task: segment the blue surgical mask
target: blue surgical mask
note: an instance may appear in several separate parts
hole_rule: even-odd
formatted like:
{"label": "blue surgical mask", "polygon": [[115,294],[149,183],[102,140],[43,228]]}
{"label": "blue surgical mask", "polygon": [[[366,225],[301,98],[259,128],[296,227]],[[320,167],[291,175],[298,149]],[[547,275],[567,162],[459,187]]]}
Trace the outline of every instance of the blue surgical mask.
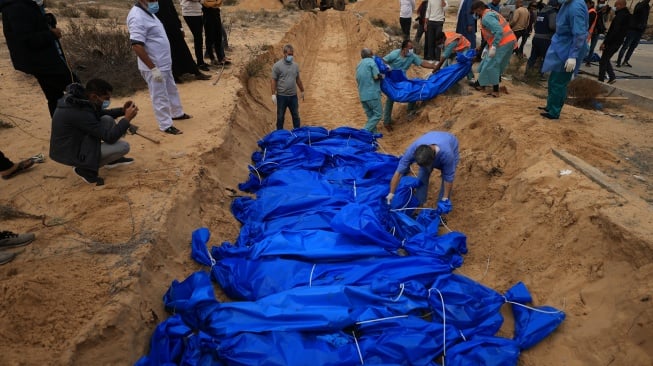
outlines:
{"label": "blue surgical mask", "polygon": [[152,14],[156,14],[159,10],[159,3],[157,2],[149,2],[148,5],[148,11]]}
{"label": "blue surgical mask", "polygon": [[111,100],[104,100],[102,103],[101,109],[103,110],[108,108],[109,107],[111,102],[109,101]]}
{"label": "blue surgical mask", "polygon": [[286,61],[288,62],[292,62],[293,60],[293,55],[287,55],[285,58]]}

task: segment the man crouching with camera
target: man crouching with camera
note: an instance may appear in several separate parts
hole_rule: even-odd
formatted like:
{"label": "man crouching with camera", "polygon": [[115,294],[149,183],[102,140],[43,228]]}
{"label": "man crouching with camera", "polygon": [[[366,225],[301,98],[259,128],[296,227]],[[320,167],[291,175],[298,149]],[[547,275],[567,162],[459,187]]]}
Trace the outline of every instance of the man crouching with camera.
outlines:
{"label": "man crouching with camera", "polygon": [[[98,173],[100,167],[112,168],[133,163],[133,159],[124,156],[130,151],[129,144],[120,138],[129,130],[132,134],[136,132],[137,127],[131,124],[131,120],[138,114],[138,109],[132,101],[126,102],[123,108],[108,109],[113,89],[109,83],[101,79],[93,79],[88,82],[85,88],[80,84],[76,83],[70,84],[66,89],[66,94],[59,101],[52,120],[52,128],[50,144],[50,156],[53,160],[66,165],[72,166],[75,173],[84,181],[90,184],[103,185],[104,181]],[[116,123],[115,118],[125,116]]]}

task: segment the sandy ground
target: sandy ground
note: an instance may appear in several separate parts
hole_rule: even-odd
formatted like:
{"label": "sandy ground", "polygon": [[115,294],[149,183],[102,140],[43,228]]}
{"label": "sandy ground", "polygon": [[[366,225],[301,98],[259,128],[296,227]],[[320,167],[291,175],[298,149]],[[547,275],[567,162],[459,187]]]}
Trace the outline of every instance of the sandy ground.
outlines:
{"label": "sandy ground", "polygon": [[[306,100],[299,105],[303,124],[333,128],[343,125],[363,127],[364,115],[357,97],[354,73],[361,47],[381,48],[388,36],[368,22],[372,17],[398,23],[398,1],[361,0],[341,12],[288,12],[275,0],[249,0],[225,9],[226,16],[233,19],[231,38],[233,66],[223,72],[217,85],[210,81],[193,81],[178,85],[185,110],[195,118],[176,124],[185,134],[171,137],[158,131],[146,92],[130,96],[141,108],[135,121],[144,133],[161,141],[158,145],[137,136],[127,136],[135,164],[100,173],[107,180],[104,187],[87,186],[68,167],[49,161],[10,181],[1,182],[0,205],[45,218],[2,217],[1,229],[36,232],[38,239],[9,264],[0,267],[0,365],[123,365],[132,363],[146,352],[150,335],[157,323],[166,317],[160,299],[173,279],[182,279],[199,267],[189,258],[190,232],[201,225],[210,228],[214,244],[235,239],[240,228],[229,212],[231,190],[247,177],[246,167],[257,140],[273,129],[274,115],[270,100],[268,70],[285,42],[294,44],[306,88]],[[547,90],[506,81],[510,95],[489,99],[463,85],[422,105],[417,118],[408,122],[403,104],[395,105],[396,129],[380,140],[383,151],[400,155],[409,142],[428,130],[448,130],[460,137],[461,155],[449,226],[468,235],[470,251],[460,272],[500,291],[521,280],[532,290],[536,304],[547,304],[566,310],[568,318],[554,335],[522,355],[520,365],[653,365],[653,281],[652,159],[653,115],[634,106],[616,105],[606,111],[623,114],[621,118],[568,106],[559,122],[541,120],[536,106],[543,105]],[[0,130],[1,150],[15,161],[48,150],[50,124],[44,97],[33,78],[13,70],[3,38],[0,47],[0,119],[17,127]],[[555,156],[551,149],[566,150],[594,166],[629,193],[620,195],[606,190]],[[253,21],[262,7],[277,14],[270,23]],[[252,64],[265,63],[263,72],[247,74]],[[559,176],[562,169],[572,169],[571,175]],[[446,28],[453,27],[453,17],[448,17]],[[501,334],[510,337],[508,325]],[[114,106],[125,101],[114,97]],[[270,52],[256,52],[272,45]]]}

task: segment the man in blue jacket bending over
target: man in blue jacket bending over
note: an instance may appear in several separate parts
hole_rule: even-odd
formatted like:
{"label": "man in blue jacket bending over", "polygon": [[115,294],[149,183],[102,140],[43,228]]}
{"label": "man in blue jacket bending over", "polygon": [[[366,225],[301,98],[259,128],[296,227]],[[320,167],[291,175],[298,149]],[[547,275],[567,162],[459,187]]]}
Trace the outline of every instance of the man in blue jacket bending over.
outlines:
{"label": "man in blue jacket bending over", "polygon": [[407,149],[399,161],[398,166],[391,180],[389,192],[385,199],[390,204],[401,177],[408,173],[412,163],[417,163],[419,167],[418,179],[422,183],[415,193],[416,197],[421,205],[425,203],[427,198],[430,175],[433,169],[441,170],[442,182],[438,197],[437,207],[441,214],[448,214],[452,209],[450,196],[455,176],[456,167],[459,161],[458,140],[453,134],[447,132],[433,131],[425,134],[413,142]]}

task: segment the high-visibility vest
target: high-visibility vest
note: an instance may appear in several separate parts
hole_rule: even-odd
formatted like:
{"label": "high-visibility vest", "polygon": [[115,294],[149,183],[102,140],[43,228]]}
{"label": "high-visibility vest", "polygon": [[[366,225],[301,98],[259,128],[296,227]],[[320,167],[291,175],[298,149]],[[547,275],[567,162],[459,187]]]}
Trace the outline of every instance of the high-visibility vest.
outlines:
{"label": "high-visibility vest", "polygon": [[[499,47],[503,46],[511,42],[515,42],[515,48],[517,48],[517,39],[512,30],[508,22],[500,14],[489,9],[485,9],[482,14],[481,18],[485,17],[489,12],[494,12],[499,20],[499,23],[503,30],[502,38],[498,46]],[[482,26],[481,30],[483,38],[487,41],[488,45],[492,45],[494,40],[494,34],[485,28],[485,26]]]}
{"label": "high-visibility vest", "polygon": [[444,32],[446,39],[444,44],[445,48],[455,41],[459,41],[454,51],[458,53],[463,51],[469,48],[472,44],[464,36],[458,33],[452,32]]}
{"label": "high-visibility vest", "polygon": [[594,13],[595,15],[593,23],[591,24],[589,28],[588,33],[587,41],[590,42],[592,35],[598,20],[598,15],[596,9],[592,8],[590,9],[589,10],[589,14]]}

